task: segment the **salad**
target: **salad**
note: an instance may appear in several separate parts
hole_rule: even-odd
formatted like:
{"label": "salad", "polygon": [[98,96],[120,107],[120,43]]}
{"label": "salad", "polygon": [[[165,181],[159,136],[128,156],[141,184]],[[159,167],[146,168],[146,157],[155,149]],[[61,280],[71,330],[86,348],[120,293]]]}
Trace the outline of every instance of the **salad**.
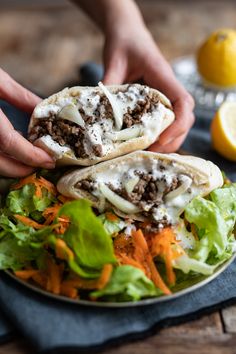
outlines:
{"label": "salad", "polygon": [[54,184],[39,173],[16,181],[12,184],[8,193],[1,198],[0,228],[0,270],[10,270],[19,278],[54,294],[65,296],[74,299],[84,299],[94,301],[136,301],[147,298],[169,295],[179,289],[182,283],[189,287],[194,277],[211,275],[217,267],[231,257],[235,249],[234,231],[236,219],[236,185],[227,181],[223,187],[214,190],[206,197],[196,197],[187,206],[174,227],[165,227],[154,232],[151,224],[117,216],[112,210],[102,214],[92,208],[90,202],[84,199],[72,200],[59,194]]}

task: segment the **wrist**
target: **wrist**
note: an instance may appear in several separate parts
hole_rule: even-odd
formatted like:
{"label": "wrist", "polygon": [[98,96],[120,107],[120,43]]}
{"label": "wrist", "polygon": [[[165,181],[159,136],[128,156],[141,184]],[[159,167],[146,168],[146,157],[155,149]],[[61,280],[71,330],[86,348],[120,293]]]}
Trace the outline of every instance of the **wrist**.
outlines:
{"label": "wrist", "polygon": [[136,5],[133,0],[122,0],[116,1],[108,0],[104,0],[106,3],[106,10],[103,17],[103,22],[101,28],[104,33],[106,37],[108,37],[114,34],[124,33],[127,32],[135,30],[133,29],[140,30],[146,28],[141,13]]}

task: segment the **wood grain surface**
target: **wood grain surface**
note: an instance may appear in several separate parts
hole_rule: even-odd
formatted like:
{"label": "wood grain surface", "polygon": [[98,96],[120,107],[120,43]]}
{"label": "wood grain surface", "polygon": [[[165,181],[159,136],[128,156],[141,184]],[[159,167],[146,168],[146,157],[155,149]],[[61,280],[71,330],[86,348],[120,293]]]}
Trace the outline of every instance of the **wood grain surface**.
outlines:
{"label": "wood grain surface", "polygon": [[[102,354],[132,354],[136,353],[151,354],[157,353],[166,354],[183,354],[187,353],[196,354],[228,354],[235,353],[236,341],[236,336],[233,331],[232,327],[230,327],[230,332],[226,331],[226,322],[232,320],[232,314],[234,311],[234,324],[236,320],[236,307],[228,308],[230,313],[229,317],[223,310],[223,313],[217,312],[194,321],[181,325],[161,330],[160,332],[145,339],[123,344],[118,346],[112,346],[99,352]],[[29,345],[25,340],[16,337],[14,341],[0,346],[0,354],[30,354],[35,353],[34,347]],[[234,325],[234,331],[236,330],[235,323]]]}
{"label": "wood grain surface", "polygon": [[[0,0],[0,66],[24,85],[43,95],[48,95],[62,88],[71,82],[75,82],[79,79],[78,68],[84,62],[90,60],[101,63],[103,39],[102,35],[92,22],[71,4],[64,0],[53,1],[43,0],[39,1],[21,0]],[[181,55],[194,55],[200,43],[210,31],[220,27],[235,27],[236,19],[236,9],[235,0],[199,0],[158,0],[140,0],[138,2],[143,13],[146,23],[167,59],[171,60]],[[156,353],[167,354],[200,354],[227,354],[236,352],[236,307],[230,307],[186,324],[165,329],[145,339],[108,348],[100,353],[107,354],[129,354],[138,353],[152,354]],[[28,344],[26,340],[18,336],[11,342],[0,346],[0,354],[29,354],[35,353],[36,349]]]}

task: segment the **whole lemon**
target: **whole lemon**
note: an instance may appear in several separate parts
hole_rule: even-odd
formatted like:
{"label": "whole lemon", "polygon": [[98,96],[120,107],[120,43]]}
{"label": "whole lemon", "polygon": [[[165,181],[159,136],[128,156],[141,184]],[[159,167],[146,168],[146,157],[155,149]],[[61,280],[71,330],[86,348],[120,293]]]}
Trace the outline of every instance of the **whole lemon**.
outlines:
{"label": "whole lemon", "polygon": [[197,62],[198,70],[200,74],[206,81],[210,83],[224,88],[228,88],[236,86],[236,31],[231,29],[220,29],[210,35],[202,45],[199,49],[197,55]]}

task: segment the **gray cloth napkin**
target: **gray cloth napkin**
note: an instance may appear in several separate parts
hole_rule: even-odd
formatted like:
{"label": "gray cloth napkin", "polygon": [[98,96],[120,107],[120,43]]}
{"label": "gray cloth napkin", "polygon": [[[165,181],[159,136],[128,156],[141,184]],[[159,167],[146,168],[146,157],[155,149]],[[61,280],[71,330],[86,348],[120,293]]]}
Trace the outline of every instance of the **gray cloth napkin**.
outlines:
{"label": "gray cloth napkin", "polygon": [[0,281],[0,305],[17,330],[32,342],[39,352],[68,353],[69,350],[86,350],[90,353],[92,349],[104,348],[106,345],[144,337],[164,327],[177,324],[197,318],[202,315],[236,302],[236,263],[234,262],[222,275],[207,285],[189,294],[168,302],[149,306],[123,309],[104,309],[92,307],[85,307],[75,304],[68,304],[39,295],[17,283],[6,275],[2,273]]}
{"label": "gray cloth napkin", "polygon": [[[4,314],[2,310],[0,310],[0,344],[5,342],[12,338],[13,334],[14,334],[15,330],[13,326],[7,318],[5,314]],[[0,303],[0,307],[1,309],[1,305]]]}

